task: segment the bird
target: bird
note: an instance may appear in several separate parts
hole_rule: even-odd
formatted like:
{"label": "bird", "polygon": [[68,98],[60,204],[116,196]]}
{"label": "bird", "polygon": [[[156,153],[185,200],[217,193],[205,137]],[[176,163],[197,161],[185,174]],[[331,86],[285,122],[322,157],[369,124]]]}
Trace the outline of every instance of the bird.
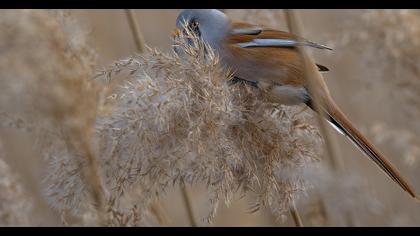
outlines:
{"label": "bird", "polygon": [[[418,199],[412,186],[407,182],[396,168],[385,157],[351,122],[334,101],[323,78],[318,76],[305,76],[304,62],[299,53],[298,47],[309,47],[326,50],[332,50],[332,48],[313,42],[291,33],[249,23],[233,21],[224,13],[216,9],[185,9],[180,12],[176,20],[176,28],[173,37],[191,32],[201,40],[207,43],[219,56],[222,67],[234,72],[234,81],[243,81],[252,86],[262,89],[267,92],[269,99],[273,102],[286,105],[296,105],[305,104],[314,111],[314,97],[309,90],[309,82],[318,94],[319,104],[323,118],[338,131],[345,136],[406,192],[413,198]],[[315,64],[320,72],[327,72],[328,68],[319,64]]]}

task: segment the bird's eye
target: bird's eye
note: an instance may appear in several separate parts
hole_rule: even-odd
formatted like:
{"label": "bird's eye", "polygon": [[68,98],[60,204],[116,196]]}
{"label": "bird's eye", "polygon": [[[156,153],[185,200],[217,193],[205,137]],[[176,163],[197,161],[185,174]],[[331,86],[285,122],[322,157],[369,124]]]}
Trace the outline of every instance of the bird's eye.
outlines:
{"label": "bird's eye", "polygon": [[193,32],[198,33],[199,31],[199,24],[196,20],[192,20],[190,23],[190,27]]}

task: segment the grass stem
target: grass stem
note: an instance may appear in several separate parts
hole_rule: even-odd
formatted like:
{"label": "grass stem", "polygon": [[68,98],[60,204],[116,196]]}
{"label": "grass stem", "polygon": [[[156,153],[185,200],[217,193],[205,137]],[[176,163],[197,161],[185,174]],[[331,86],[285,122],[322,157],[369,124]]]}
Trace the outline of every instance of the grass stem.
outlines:
{"label": "grass stem", "polygon": [[150,209],[151,212],[155,217],[159,225],[160,224],[162,226],[169,226],[169,222],[166,216],[165,212],[163,208],[159,202],[154,202],[156,203],[152,203]]}
{"label": "grass stem", "polygon": [[106,226],[105,207],[105,197],[102,184],[101,178],[99,172],[98,159],[96,154],[93,150],[91,143],[91,137],[88,133],[80,134],[81,139],[85,139],[81,143],[82,147],[85,152],[85,157],[87,162],[87,166],[85,168],[85,175],[87,183],[90,187],[90,193],[92,197],[95,207],[97,211],[97,222],[99,226]]}
{"label": "grass stem", "polygon": [[296,227],[302,227],[304,226],[300,215],[294,202],[295,201],[293,201],[290,207],[290,212],[291,214]]}
{"label": "grass stem", "polygon": [[181,187],[182,196],[187,212],[188,218],[192,227],[197,227],[197,224],[195,220],[193,209],[189,196],[188,192],[185,185],[184,185],[182,186]]}
{"label": "grass stem", "polygon": [[145,50],[145,41],[140,29],[140,28],[136,19],[135,12],[131,9],[125,9],[125,12],[130,28],[135,44],[136,48],[139,52],[139,53],[143,53]]}

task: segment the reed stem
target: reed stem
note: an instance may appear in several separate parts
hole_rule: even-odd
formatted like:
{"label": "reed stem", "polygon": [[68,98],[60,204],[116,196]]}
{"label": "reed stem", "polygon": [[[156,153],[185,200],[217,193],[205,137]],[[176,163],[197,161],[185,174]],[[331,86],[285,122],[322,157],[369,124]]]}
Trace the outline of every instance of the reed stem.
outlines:
{"label": "reed stem", "polygon": [[292,201],[290,208],[290,212],[291,214],[296,227],[302,227],[304,226],[300,215],[298,210],[297,209],[297,208],[294,201]]}
{"label": "reed stem", "polygon": [[145,50],[145,42],[144,38],[137,21],[135,16],[135,12],[131,9],[125,9],[125,12],[130,28],[136,48],[139,52],[139,53],[143,53]]}
{"label": "reed stem", "polygon": [[90,188],[90,193],[94,202],[94,206],[97,211],[97,222],[99,226],[106,226],[105,199],[105,195],[99,171],[98,160],[97,156],[92,147],[91,142],[91,137],[89,132],[85,133],[79,135],[79,137],[82,141],[81,144],[83,149],[85,153],[85,156],[87,163],[84,174],[86,178],[88,184]]}
{"label": "reed stem", "polygon": [[188,192],[185,185],[182,185],[181,188],[182,196],[186,209],[187,209],[187,213],[190,224],[193,227],[197,227],[197,224],[195,220],[193,209],[189,196]]}
{"label": "reed stem", "polygon": [[155,217],[158,223],[162,226],[169,226],[169,222],[166,216],[165,212],[163,208],[159,202],[156,202],[151,204],[150,209],[151,212]]}

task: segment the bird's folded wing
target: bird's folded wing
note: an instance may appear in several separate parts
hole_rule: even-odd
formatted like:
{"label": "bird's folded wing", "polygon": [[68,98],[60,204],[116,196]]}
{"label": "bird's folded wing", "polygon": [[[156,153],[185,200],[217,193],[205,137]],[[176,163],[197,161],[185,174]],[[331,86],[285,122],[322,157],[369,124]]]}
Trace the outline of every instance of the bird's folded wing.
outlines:
{"label": "bird's folded wing", "polygon": [[300,38],[290,33],[282,31],[269,29],[241,22],[242,23],[233,23],[231,28],[229,42],[235,44],[241,48],[256,47],[286,47],[307,46],[321,49],[325,49],[332,50],[332,48]]}

